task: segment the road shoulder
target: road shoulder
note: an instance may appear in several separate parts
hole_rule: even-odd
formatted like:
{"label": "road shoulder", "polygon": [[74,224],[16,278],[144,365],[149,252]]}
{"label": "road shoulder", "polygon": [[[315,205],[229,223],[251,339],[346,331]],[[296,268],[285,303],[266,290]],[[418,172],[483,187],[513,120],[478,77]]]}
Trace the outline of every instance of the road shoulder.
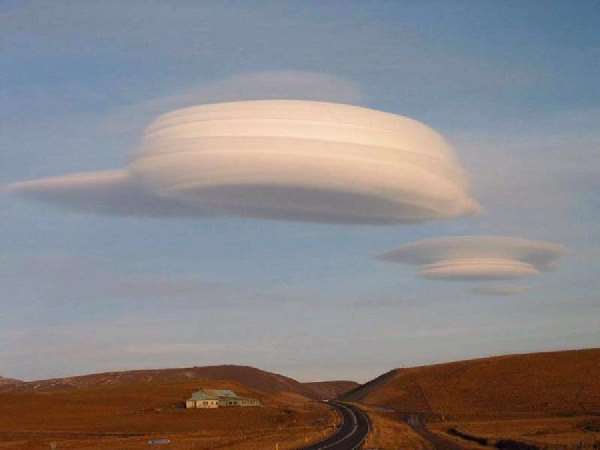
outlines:
{"label": "road shoulder", "polygon": [[365,444],[365,448],[382,448],[388,450],[402,449],[403,450],[428,450],[433,449],[431,445],[408,425],[395,417],[388,412],[383,411],[379,408],[362,404],[354,404],[368,415],[370,422],[370,431]]}

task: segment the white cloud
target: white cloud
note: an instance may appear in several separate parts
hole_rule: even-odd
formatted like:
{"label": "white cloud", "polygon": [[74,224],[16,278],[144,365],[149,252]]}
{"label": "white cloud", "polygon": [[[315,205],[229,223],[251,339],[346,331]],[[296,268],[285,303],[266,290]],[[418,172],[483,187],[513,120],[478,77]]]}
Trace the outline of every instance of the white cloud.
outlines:
{"label": "white cloud", "polygon": [[408,118],[358,107],[322,102],[268,100],[212,104],[182,109],[162,116],[147,129],[141,149],[133,158],[128,168],[121,171],[92,172],[11,184],[8,191],[86,211],[115,214],[162,216],[216,215],[332,223],[409,223],[474,214],[480,206],[470,197],[466,178],[452,150],[441,136],[423,124]]}
{"label": "white cloud", "polygon": [[553,243],[500,236],[461,236],[455,237],[428,239],[405,245],[397,249],[381,255],[379,259],[386,261],[411,264],[419,266],[419,275],[424,278],[438,280],[457,280],[461,281],[514,279],[530,276],[554,268],[558,258],[565,253],[564,247]]}
{"label": "white cloud", "polygon": [[357,84],[344,78],[324,73],[294,70],[250,72],[206,82],[186,88],[177,93],[151,99],[120,108],[103,119],[103,129],[112,133],[140,129],[152,117],[172,110],[201,104],[251,100],[281,99],[329,101],[350,104],[361,104],[364,99],[363,93]]}
{"label": "white cloud", "polygon": [[49,203],[79,211],[94,213],[115,215],[156,217],[208,215],[208,211],[203,211],[189,207],[183,207],[175,201],[163,199],[143,189],[133,181],[126,170],[107,171],[80,173],[29,181],[14,183],[7,187],[6,191],[10,193],[16,193],[24,197]]}

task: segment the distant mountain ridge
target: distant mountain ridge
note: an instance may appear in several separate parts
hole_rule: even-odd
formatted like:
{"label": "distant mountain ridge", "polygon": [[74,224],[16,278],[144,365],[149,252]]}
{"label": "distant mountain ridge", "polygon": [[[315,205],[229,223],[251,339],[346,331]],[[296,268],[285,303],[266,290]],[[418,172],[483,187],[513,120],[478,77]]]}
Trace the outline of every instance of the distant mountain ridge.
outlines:
{"label": "distant mountain ridge", "polygon": [[529,414],[547,415],[600,414],[600,349],[566,351],[510,355],[485,358],[410,368],[395,369],[343,395],[341,399],[387,408],[406,413],[421,413],[451,416],[495,416]]}
{"label": "distant mountain ridge", "polygon": [[[10,385],[11,390],[26,391],[48,391],[82,389],[107,385],[116,386],[131,384],[143,385],[157,383],[171,383],[196,380],[200,383],[204,380],[227,380],[237,382],[251,389],[269,394],[275,394],[287,392],[297,394],[311,398],[318,398],[315,392],[294,379],[248,366],[228,365],[165,369],[153,369],[110,372],[33,381]],[[10,386],[7,382],[6,387]]]}
{"label": "distant mountain ridge", "polygon": [[285,392],[295,393],[309,398],[322,400],[335,398],[361,385],[353,381],[341,380],[301,383],[289,377],[248,366],[234,365],[218,365],[199,367],[156,369],[146,369],[123,371],[116,371],[48,379],[25,382],[0,377],[0,385],[13,387],[20,391],[48,391],[82,389],[108,385],[116,386],[130,384],[148,384],[158,382],[162,383],[197,380],[226,380],[238,382],[251,389],[270,394],[275,394]]}

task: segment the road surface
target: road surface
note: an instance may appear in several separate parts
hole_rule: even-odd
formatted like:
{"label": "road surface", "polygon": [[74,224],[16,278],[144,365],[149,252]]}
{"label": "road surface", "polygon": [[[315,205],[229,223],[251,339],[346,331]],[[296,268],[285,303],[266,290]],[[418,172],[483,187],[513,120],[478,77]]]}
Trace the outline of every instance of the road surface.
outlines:
{"label": "road surface", "polygon": [[365,413],[356,406],[333,401],[329,401],[329,405],[337,410],[340,414],[342,418],[341,424],[335,434],[324,440],[318,443],[305,447],[299,450],[354,450],[361,449],[369,431],[370,425],[368,417]]}

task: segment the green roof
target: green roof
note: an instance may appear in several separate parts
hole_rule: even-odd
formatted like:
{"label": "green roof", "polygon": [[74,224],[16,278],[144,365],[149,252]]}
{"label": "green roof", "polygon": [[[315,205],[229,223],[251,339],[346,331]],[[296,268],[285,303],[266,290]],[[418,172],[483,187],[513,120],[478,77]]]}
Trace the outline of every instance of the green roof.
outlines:
{"label": "green roof", "polygon": [[207,389],[203,391],[210,395],[218,397],[231,397],[236,398],[238,397],[236,393],[235,392],[231,390],[213,389]]}
{"label": "green roof", "polygon": [[218,400],[218,397],[211,395],[207,394],[205,391],[199,390],[201,391],[194,392],[189,400]]}
{"label": "green roof", "polygon": [[231,390],[213,389],[201,389],[201,390],[194,392],[189,400],[224,400],[228,399],[241,401],[242,400],[258,400],[253,398],[243,397],[238,396],[235,392]]}

